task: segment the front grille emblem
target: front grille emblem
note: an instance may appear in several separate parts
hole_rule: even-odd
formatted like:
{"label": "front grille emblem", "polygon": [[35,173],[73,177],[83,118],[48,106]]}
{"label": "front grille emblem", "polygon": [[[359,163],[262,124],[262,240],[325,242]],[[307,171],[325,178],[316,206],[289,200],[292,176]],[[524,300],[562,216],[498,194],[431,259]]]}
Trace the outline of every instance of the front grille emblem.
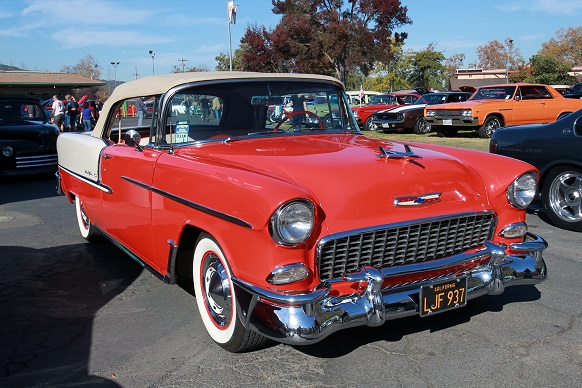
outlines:
{"label": "front grille emblem", "polygon": [[441,198],[441,193],[432,193],[419,196],[407,196],[399,197],[395,198],[394,203],[395,206],[420,206],[432,204],[440,202]]}

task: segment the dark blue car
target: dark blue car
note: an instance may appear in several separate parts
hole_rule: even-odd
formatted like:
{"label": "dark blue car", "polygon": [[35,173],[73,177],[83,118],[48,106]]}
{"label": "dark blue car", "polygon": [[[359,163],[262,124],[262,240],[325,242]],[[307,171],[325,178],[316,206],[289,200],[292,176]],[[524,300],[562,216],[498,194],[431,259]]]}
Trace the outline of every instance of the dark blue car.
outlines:
{"label": "dark blue car", "polygon": [[501,128],[494,133],[490,142],[490,152],[511,157],[525,161],[533,165],[539,169],[541,174],[539,188],[542,202],[547,216],[556,226],[573,231],[582,231],[582,108],[549,124],[526,125]]}
{"label": "dark blue car", "polygon": [[38,100],[29,97],[11,96],[0,96],[0,175],[17,175],[56,172],[58,162],[56,148],[56,141],[59,134],[59,130],[56,125],[49,123],[49,118]]}

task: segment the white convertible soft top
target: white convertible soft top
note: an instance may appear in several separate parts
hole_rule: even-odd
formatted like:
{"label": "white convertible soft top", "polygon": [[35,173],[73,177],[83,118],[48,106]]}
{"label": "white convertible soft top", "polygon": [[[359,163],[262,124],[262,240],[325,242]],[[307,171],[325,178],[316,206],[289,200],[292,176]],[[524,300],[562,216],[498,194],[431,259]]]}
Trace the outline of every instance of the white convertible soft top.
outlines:
{"label": "white convertible soft top", "polygon": [[[110,112],[111,106],[119,101],[140,96],[147,96],[163,94],[177,86],[192,83],[219,80],[263,79],[274,78],[286,78],[316,80],[323,80],[341,83],[336,78],[328,76],[312,74],[286,73],[233,72],[225,71],[219,71],[215,72],[195,72],[175,73],[160,75],[148,76],[130,82],[124,83],[115,88],[109,99],[104,104],[102,113]],[[92,133],[95,136],[100,137],[103,132],[103,126],[106,120],[99,120],[96,125]]]}

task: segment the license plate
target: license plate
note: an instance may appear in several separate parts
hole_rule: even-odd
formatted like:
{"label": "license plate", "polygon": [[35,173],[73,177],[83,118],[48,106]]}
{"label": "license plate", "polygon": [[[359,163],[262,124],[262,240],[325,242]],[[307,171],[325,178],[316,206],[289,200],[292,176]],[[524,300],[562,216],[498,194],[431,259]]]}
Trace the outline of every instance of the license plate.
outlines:
{"label": "license plate", "polygon": [[445,125],[452,125],[452,119],[443,119],[442,124]]}
{"label": "license plate", "polygon": [[431,315],[452,309],[465,306],[467,301],[467,277],[461,277],[455,279],[434,283],[422,286],[420,290],[420,316],[423,317]]}
{"label": "license plate", "polygon": [[385,128],[389,128],[390,126],[390,124],[386,123],[382,123],[382,127]]}

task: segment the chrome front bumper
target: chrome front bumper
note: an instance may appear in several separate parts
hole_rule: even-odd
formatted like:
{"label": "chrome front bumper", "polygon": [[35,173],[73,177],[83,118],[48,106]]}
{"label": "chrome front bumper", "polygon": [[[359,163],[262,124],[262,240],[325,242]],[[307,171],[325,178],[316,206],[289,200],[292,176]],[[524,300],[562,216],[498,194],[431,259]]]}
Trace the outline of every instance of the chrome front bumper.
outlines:
{"label": "chrome front bumper", "polygon": [[[419,314],[419,294],[422,283],[416,283],[382,290],[383,279],[390,274],[367,266],[358,272],[345,275],[343,280],[349,282],[366,282],[365,289],[360,293],[342,296],[330,296],[331,284],[323,283],[315,291],[304,294],[284,294],[262,289],[235,278],[234,282],[241,319],[246,326],[276,341],[293,345],[312,344],[339,330],[357,326],[380,326],[388,320]],[[547,248],[547,242],[537,235],[529,233],[525,242],[511,244],[509,248],[514,253],[508,256],[499,245],[488,242],[484,249],[470,255],[465,254],[424,264],[424,269],[443,269],[471,261],[489,258],[488,263],[454,275],[468,277],[467,298],[469,300],[486,294],[493,295],[501,294],[507,286],[534,284],[544,281],[548,273],[541,253]],[[399,275],[407,272],[403,265],[399,270]],[[419,268],[411,268],[414,272]]]}

